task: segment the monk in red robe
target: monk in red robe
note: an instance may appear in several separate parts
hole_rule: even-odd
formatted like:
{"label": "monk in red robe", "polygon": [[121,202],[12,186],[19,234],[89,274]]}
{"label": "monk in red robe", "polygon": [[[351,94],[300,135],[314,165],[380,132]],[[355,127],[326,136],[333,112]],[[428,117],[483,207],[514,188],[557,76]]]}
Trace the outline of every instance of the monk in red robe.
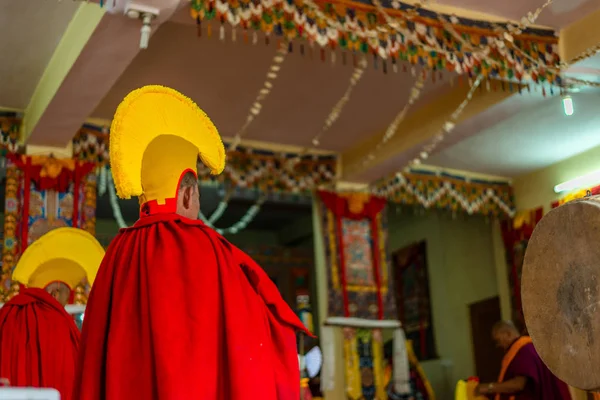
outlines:
{"label": "monk in red robe", "polygon": [[121,198],[139,197],[141,218],[130,228],[122,229],[109,246],[88,302],[83,328],[78,376],[74,394],[75,400],[178,400],[187,399],[210,400],[298,400],[300,378],[295,333],[304,327],[265,273],[251,258],[197,219],[200,204],[197,174],[198,156],[214,175],[223,171],[225,162],[225,150],[215,126],[192,101],[174,90],[158,86],[148,86],[130,93],[117,109],[111,128],[110,152],[112,173],[117,193]]}
{"label": "monk in red robe", "polygon": [[483,394],[498,400],[570,400],[571,398],[567,385],[552,374],[539,357],[530,338],[526,336],[521,336],[512,322],[501,321],[496,324],[492,331],[492,335],[497,345],[506,351],[502,364],[498,382],[479,385],[476,389],[476,394]]}
{"label": "monk in red robe", "polygon": [[63,400],[70,400],[72,393],[80,334],[72,316],[65,311],[65,306],[70,300],[73,288],[85,279],[92,283],[97,269],[104,253],[103,247],[88,233],[74,228],[61,228],[48,233],[29,246],[21,257],[13,273],[12,279],[29,287],[23,289],[0,309],[0,378],[7,379],[11,386],[51,388],[58,390]]}

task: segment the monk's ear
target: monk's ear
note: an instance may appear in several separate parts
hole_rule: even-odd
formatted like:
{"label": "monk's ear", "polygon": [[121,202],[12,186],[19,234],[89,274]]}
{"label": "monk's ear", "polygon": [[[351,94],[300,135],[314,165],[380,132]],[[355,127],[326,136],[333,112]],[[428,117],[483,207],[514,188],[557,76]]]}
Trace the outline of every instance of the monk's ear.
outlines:
{"label": "monk's ear", "polygon": [[188,209],[190,207],[192,191],[192,188],[188,186],[189,187],[185,187],[183,191],[183,205],[185,209]]}

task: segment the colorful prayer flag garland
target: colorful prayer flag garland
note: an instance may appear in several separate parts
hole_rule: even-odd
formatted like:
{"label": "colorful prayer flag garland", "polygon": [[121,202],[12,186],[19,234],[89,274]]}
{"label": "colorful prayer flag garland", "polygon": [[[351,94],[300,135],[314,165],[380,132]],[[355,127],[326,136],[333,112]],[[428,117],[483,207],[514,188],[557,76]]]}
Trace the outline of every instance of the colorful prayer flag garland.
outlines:
{"label": "colorful prayer flag garland", "polygon": [[[311,46],[315,43],[321,47],[321,59],[325,56],[325,48],[329,48],[333,54],[337,48],[351,52],[373,55],[373,66],[387,70],[388,61],[394,66],[400,61],[426,66],[434,70],[446,70],[498,79],[533,80],[538,83],[560,84],[560,76],[556,72],[560,63],[555,32],[546,30],[532,29],[521,30],[519,35],[509,34],[512,39],[510,46],[506,46],[504,32],[508,32],[508,27],[497,24],[452,17],[452,21],[456,21],[455,28],[465,42],[480,46],[485,51],[471,52],[463,48],[463,42],[456,39],[440,22],[438,14],[424,9],[415,9],[400,2],[386,3],[386,13],[396,17],[399,22],[393,27],[381,23],[377,8],[363,3],[339,0],[315,4],[298,0],[241,0],[192,0],[191,15],[198,22],[216,19],[222,26],[227,23],[233,26],[239,26],[246,32],[250,30],[282,36],[291,41],[297,38],[307,39]],[[492,66],[489,59],[495,60]],[[496,31],[499,26],[503,32]]]}
{"label": "colorful prayer flag garland", "polygon": [[229,147],[229,151],[235,151],[238,145],[240,144],[242,137],[246,132],[249,126],[260,113],[262,108],[262,103],[270,93],[273,87],[274,82],[277,78],[282,65],[288,52],[284,46],[280,44],[277,50],[277,54],[274,56],[273,61],[268,70],[266,79],[255,100],[251,107],[244,124],[236,134],[233,141]]}
{"label": "colorful prayer flag garland", "polygon": [[469,214],[478,214],[497,217],[512,217],[515,212],[512,188],[507,182],[493,182],[477,180],[470,180],[465,177],[443,173],[434,173],[427,171],[412,170],[407,173],[398,173],[376,183],[373,187],[374,193],[398,204],[413,206],[420,206],[426,209],[443,209],[455,212],[465,212]]}

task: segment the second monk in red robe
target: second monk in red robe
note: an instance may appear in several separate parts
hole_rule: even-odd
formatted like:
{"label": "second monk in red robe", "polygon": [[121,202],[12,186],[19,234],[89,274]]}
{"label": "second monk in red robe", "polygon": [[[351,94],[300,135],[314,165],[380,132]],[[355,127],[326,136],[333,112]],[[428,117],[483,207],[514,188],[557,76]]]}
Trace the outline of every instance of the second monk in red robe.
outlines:
{"label": "second monk in red robe", "polygon": [[225,164],[225,150],[217,130],[209,119],[190,99],[171,89],[158,86],[148,86],[131,92],[118,108],[111,129],[110,154],[113,178],[118,195],[122,198],[139,197],[141,218],[131,227],[120,231],[107,250],[87,306],[82,335],[80,360],[74,398],[78,400],[185,400],[298,400],[300,380],[295,331],[305,330],[298,318],[282,299],[275,286],[259,266],[244,253],[197,219],[200,204],[197,171],[198,155],[213,174],[221,174]]}
{"label": "second monk in red robe", "polygon": [[56,389],[64,400],[70,400],[73,387],[80,334],[72,316],[67,313],[65,306],[69,301],[76,286],[85,282],[92,284],[104,253],[104,249],[91,234],[80,229],[64,227],[50,231],[27,247],[13,272],[12,280],[26,286],[0,309],[0,377],[8,380],[11,386],[51,388]]}

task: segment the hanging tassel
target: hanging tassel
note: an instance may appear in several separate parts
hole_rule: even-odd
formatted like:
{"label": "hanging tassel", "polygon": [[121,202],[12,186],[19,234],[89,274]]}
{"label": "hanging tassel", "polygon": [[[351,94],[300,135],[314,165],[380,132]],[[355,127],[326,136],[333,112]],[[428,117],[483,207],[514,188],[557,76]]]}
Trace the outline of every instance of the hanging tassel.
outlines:
{"label": "hanging tassel", "polygon": [[505,93],[506,90],[504,81],[501,81],[501,85],[502,91],[504,91]]}
{"label": "hanging tassel", "polygon": [[530,84],[527,84],[527,87],[528,93],[531,93],[531,88]]}
{"label": "hanging tassel", "polygon": [[331,55],[331,63],[333,66],[336,62],[336,54],[335,50],[332,50]]}
{"label": "hanging tassel", "polygon": [[402,71],[405,73],[407,72],[407,68],[406,63],[403,63],[402,67]]}
{"label": "hanging tassel", "polygon": [[265,37],[265,45],[267,45],[268,46],[270,42],[270,38],[268,34],[266,34]]}
{"label": "hanging tassel", "polygon": [[326,49],[322,48],[320,50],[320,57],[322,62],[325,62],[325,50]]}
{"label": "hanging tassel", "polygon": [[396,59],[395,57],[392,57],[392,69],[394,73],[397,73],[398,71]]}
{"label": "hanging tassel", "polygon": [[305,53],[304,45],[302,42],[300,45],[300,53],[303,57]]}
{"label": "hanging tassel", "polygon": [[352,60],[353,58],[353,67],[356,68],[357,66],[357,60],[356,53],[357,52],[353,51]]}
{"label": "hanging tassel", "polygon": [[210,38],[212,37],[212,24],[208,23],[207,26],[207,37]]}
{"label": "hanging tassel", "polygon": [[487,79],[486,82],[486,88],[488,92],[492,89],[491,88],[490,79]]}
{"label": "hanging tassel", "polygon": [[522,94],[522,87],[520,83],[518,85],[518,92],[521,96]]}
{"label": "hanging tassel", "polygon": [[293,45],[291,41],[288,44],[288,53],[293,53]]}
{"label": "hanging tassel", "polygon": [[543,97],[546,97],[546,90],[544,86],[542,86],[542,93]]}
{"label": "hanging tassel", "polygon": [[514,91],[513,87],[513,83],[511,82],[509,82],[509,91],[512,93]]}
{"label": "hanging tassel", "polygon": [[198,15],[196,19],[197,27],[197,36],[200,37],[202,36],[202,29],[200,16]]}
{"label": "hanging tassel", "polygon": [[376,54],[374,52],[373,57],[373,66],[376,71],[378,67],[378,59]]}
{"label": "hanging tassel", "polygon": [[253,45],[256,45],[258,41],[258,35],[256,31],[253,31],[253,35],[252,42]]}
{"label": "hanging tassel", "polygon": [[383,60],[382,65],[383,73],[386,74],[387,74],[387,64],[386,60]]}
{"label": "hanging tassel", "polygon": [[436,75],[435,70],[434,73],[433,71],[431,75],[432,79],[432,82],[435,83],[436,81]]}
{"label": "hanging tassel", "polygon": [[550,86],[550,95],[553,96],[554,94],[553,86]]}
{"label": "hanging tassel", "polygon": [[102,9],[104,5],[104,1],[102,0],[100,0],[100,6]]}

